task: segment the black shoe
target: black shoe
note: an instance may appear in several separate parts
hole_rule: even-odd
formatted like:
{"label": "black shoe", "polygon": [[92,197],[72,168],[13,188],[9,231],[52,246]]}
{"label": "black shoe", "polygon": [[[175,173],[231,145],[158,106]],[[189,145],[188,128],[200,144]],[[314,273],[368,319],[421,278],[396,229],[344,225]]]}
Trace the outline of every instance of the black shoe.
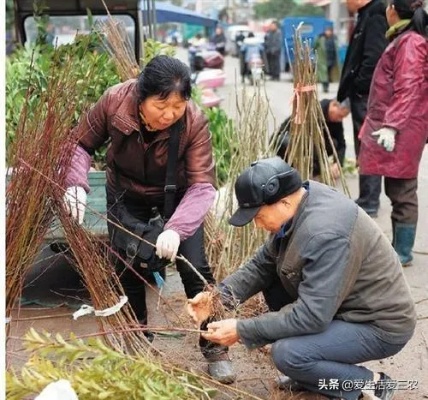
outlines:
{"label": "black shoe", "polygon": [[[154,333],[148,330],[143,330],[143,334],[149,342],[149,343],[153,343],[154,339]],[[147,322],[144,320],[140,320],[138,321],[141,327],[144,328],[147,326]]]}
{"label": "black shoe", "polygon": [[229,384],[233,383],[236,379],[236,373],[234,372],[232,362],[229,360],[221,360],[217,361],[213,361],[208,363],[208,372],[211,377],[217,381],[224,384]]}
{"label": "black shoe", "polygon": [[369,216],[373,218],[377,218],[378,214],[378,208],[375,208],[367,207],[361,204],[360,199],[356,199],[355,202],[358,206],[364,210]]}
{"label": "black shoe", "polygon": [[378,210],[374,209],[365,209],[363,208],[364,211],[372,218],[377,218],[378,216]]}
{"label": "black shoe", "polygon": [[392,400],[394,396],[396,389],[395,381],[394,381],[387,375],[382,372],[380,372],[380,378],[378,382],[376,382],[376,388],[374,393],[377,398],[381,400]]}

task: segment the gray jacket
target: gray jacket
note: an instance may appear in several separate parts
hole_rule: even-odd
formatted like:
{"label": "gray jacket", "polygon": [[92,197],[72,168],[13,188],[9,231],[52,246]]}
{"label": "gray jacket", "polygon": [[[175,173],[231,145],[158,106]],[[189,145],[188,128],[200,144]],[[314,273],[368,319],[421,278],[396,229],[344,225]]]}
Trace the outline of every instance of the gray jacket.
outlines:
{"label": "gray jacket", "polygon": [[282,34],[280,30],[279,29],[275,31],[270,31],[266,34],[264,43],[265,45],[265,50],[267,54],[277,55],[281,52],[282,44]]}
{"label": "gray jacket", "polygon": [[416,322],[415,307],[399,259],[390,243],[377,224],[350,199],[326,185],[310,181],[309,188],[302,201],[290,227],[283,238],[278,239],[273,235],[258,250],[252,259],[223,281],[220,286],[224,294],[232,295],[235,301],[242,302],[269,286],[279,278],[288,293],[295,301],[285,306],[278,312],[269,312],[260,316],[238,321],[237,329],[242,342],[248,347],[259,347],[283,338],[323,332],[334,318],[349,322],[372,324],[383,338],[392,343],[405,343],[412,335]]}

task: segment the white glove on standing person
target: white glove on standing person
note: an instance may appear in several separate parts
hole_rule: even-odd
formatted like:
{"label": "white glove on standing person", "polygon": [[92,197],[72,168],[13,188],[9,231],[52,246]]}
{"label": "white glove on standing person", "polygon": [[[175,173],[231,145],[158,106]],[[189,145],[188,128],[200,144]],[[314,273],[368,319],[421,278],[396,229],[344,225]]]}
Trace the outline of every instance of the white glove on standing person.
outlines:
{"label": "white glove on standing person", "polygon": [[159,258],[166,258],[172,261],[176,261],[175,260],[178,250],[180,243],[180,237],[178,233],[173,230],[169,229],[164,231],[158,236],[156,244],[156,253]]}
{"label": "white glove on standing person", "polygon": [[86,192],[84,188],[79,186],[68,187],[64,196],[64,200],[65,206],[71,216],[81,225],[83,222],[87,200],[87,196]]}
{"label": "white glove on standing person", "polygon": [[384,127],[374,132],[373,131],[372,136],[379,136],[377,140],[377,143],[385,148],[386,151],[391,152],[394,150],[395,144],[395,136],[397,132],[394,129],[386,127]]}

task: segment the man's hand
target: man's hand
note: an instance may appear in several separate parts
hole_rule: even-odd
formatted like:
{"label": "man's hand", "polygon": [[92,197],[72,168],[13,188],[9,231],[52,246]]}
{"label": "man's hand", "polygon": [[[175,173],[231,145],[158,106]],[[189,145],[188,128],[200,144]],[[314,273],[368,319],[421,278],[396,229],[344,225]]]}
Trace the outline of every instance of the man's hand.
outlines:
{"label": "man's hand", "polygon": [[213,314],[212,296],[210,292],[201,292],[196,295],[193,299],[189,299],[186,308],[188,313],[192,318],[199,328],[201,323],[209,318]]}
{"label": "man's hand", "polygon": [[375,137],[378,136],[377,143],[385,148],[386,151],[391,152],[394,150],[395,144],[395,136],[397,132],[394,129],[386,127],[384,127],[376,131],[371,134]]}
{"label": "man's hand", "polygon": [[64,196],[64,202],[66,209],[71,216],[81,225],[83,222],[87,200],[87,196],[86,192],[84,188],[79,186],[68,187]]}
{"label": "man's hand", "polygon": [[226,320],[218,321],[207,324],[208,332],[200,334],[206,339],[213,342],[226,346],[230,346],[238,342],[239,338],[237,330],[237,319],[228,319]]}
{"label": "man's hand", "polygon": [[340,171],[339,167],[337,163],[333,163],[330,167],[330,172],[333,179],[338,179],[340,175]]}
{"label": "man's hand", "polygon": [[180,237],[178,233],[173,230],[169,229],[164,231],[158,236],[156,244],[156,253],[159,258],[166,258],[174,262],[180,245]]}

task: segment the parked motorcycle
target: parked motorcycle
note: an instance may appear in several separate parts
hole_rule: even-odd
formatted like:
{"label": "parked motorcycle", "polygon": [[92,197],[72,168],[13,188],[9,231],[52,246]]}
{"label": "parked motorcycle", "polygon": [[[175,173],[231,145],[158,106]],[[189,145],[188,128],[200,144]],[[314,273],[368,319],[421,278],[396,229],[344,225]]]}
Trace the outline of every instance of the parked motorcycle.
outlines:
{"label": "parked motorcycle", "polygon": [[219,106],[222,99],[215,91],[215,89],[224,85],[226,75],[222,69],[224,65],[224,57],[218,52],[211,49],[209,43],[206,46],[197,48],[193,47],[189,47],[189,61],[192,72],[192,80],[197,86],[201,88],[202,96],[202,105],[206,107],[212,107]]}

